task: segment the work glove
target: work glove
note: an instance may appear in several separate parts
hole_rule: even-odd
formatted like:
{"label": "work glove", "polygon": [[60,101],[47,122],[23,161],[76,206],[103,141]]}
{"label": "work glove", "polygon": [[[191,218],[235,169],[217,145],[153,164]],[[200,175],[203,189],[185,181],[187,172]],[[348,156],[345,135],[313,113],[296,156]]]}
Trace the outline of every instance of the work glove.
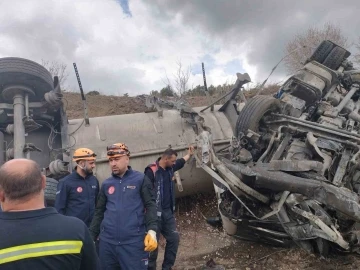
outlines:
{"label": "work glove", "polygon": [[154,251],[157,247],[157,243],[156,232],[152,230],[149,230],[144,240],[145,248],[144,250],[148,252],[150,252]]}

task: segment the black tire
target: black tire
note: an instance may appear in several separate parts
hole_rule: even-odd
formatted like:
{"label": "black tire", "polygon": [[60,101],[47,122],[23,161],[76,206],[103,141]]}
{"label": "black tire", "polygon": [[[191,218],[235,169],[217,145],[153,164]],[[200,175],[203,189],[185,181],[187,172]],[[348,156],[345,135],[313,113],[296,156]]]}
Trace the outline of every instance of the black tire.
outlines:
{"label": "black tire", "polygon": [[280,101],[270,96],[264,96],[260,95],[252,98],[248,100],[244,107],[239,114],[237,121],[235,131],[236,129],[236,136],[239,137],[240,133],[245,133],[249,129],[255,132],[259,132],[259,125],[262,118],[269,112],[280,112]]}
{"label": "black tire", "polygon": [[47,178],[46,181],[45,196],[46,204],[48,207],[52,207],[55,205],[55,201],[56,197],[57,187],[58,181],[52,178]]}
{"label": "black tire", "polygon": [[334,47],[333,43],[327,40],[323,40],[313,53],[309,59],[311,61],[315,61],[321,63],[324,61],[333,48]]}
{"label": "black tire", "polygon": [[[26,59],[11,57],[5,58],[0,58],[0,83],[1,91],[6,87],[12,85],[19,85],[26,86],[33,90],[38,98],[36,100],[43,97],[44,94],[54,89],[53,81],[52,76],[48,70],[39,64],[35,62]],[[29,99],[32,100],[32,96],[30,94]]]}
{"label": "black tire", "polygon": [[344,61],[347,51],[344,49],[340,47],[335,47],[326,58],[323,63],[323,65],[331,69],[336,70],[340,67],[341,63]]}

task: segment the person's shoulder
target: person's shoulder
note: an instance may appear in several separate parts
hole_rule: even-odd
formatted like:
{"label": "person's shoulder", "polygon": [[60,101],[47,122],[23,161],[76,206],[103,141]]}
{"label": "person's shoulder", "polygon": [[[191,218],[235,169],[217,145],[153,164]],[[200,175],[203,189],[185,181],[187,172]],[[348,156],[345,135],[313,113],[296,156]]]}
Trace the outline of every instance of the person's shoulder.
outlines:
{"label": "person's shoulder", "polygon": [[143,177],[146,175],[144,173],[136,170],[131,169],[131,172],[134,176]]}
{"label": "person's shoulder", "polygon": [[79,230],[83,230],[86,226],[84,222],[78,218],[70,216],[63,215],[58,213],[56,213],[52,218],[56,223],[57,224],[61,226],[59,227],[63,227],[61,225],[67,225],[62,228],[66,229],[64,228],[73,228],[74,231],[78,229]]}
{"label": "person's shoulder", "polygon": [[157,161],[155,161],[153,162],[148,164],[145,169],[151,169],[151,167],[157,166]]}
{"label": "person's shoulder", "polygon": [[109,177],[102,182],[102,185],[104,185],[112,183],[114,181],[116,181],[115,177],[111,176]]}
{"label": "person's shoulder", "polygon": [[69,174],[59,180],[59,184],[60,182],[63,183],[73,180],[75,176],[75,173],[73,172]]}
{"label": "person's shoulder", "polygon": [[98,178],[94,175],[91,175],[90,179],[93,181],[98,182],[99,182]]}

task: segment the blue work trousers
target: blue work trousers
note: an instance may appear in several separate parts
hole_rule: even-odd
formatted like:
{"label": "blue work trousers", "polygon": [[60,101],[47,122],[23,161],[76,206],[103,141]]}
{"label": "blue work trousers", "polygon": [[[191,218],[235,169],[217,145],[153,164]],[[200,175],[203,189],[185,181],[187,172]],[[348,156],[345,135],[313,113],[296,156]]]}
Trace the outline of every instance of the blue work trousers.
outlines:
{"label": "blue work trousers", "polygon": [[134,270],[136,269],[143,270],[147,269],[148,265],[148,261],[149,253],[144,250],[145,246],[143,241],[129,244],[119,245],[115,245],[99,240],[99,257],[101,265],[101,270]]}
{"label": "blue work trousers", "polygon": [[[179,244],[179,235],[176,228],[176,224],[174,215],[171,209],[163,209],[162,213],[161,218],[158,219],[158,226],[157,237],[159,242],[160,233],[162,234],[166,240],[166,244],[164,258],[162,265],[162,270],[168,270],[172,268],[175,263],[177,253]],[[156,262],[158,255],[158,248],[156,250],[150,253],[148,270],[156,270]]]}

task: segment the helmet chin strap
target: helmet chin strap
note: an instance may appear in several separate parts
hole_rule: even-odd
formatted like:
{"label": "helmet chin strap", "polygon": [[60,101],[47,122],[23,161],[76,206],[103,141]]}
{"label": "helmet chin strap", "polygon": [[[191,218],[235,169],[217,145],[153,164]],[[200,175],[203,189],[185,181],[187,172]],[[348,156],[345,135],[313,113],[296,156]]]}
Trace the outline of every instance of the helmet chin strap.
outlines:
{"label": "helmet chin strap", "polygon": [[85,159],[85,166],[83,167],[79,164],[77,164],[86,174],[87,172],[86,164],[87,162]]}
{"label": "helmet chin strap", "polygon": [[[86,164],[83,168],[80,164],[77,164],[78,167],[83,170],[86,175],[91,175],[92,173],[93,172],[88,172],[90,171],[86,168]],[[88,161],[85,161],[85,165],[87,162]]]}
{"label": "helmet chin strap", "polygon": [[86,170],[86,168],[81,166],[82,165],[78,164],[76,165],[84,171]]}

